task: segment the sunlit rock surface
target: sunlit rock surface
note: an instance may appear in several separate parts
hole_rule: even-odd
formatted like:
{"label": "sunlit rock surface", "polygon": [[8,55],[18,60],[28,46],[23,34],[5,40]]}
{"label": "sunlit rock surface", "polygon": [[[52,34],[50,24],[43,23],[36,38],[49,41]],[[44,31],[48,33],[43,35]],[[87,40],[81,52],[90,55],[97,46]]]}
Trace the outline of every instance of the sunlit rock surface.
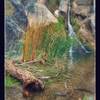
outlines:
{"label": "sunlit rock surface", "polygon": [[[28,21],[30,22],[28,23],[32,22],[31,23],[31,25],[33,21],[33,24],[38,23],[48,24],[53,22],[53,23],[57,22],[57,21],[56,17],[52,14],[44,4],[39,3],[35,3],[34,8],[34,13],[30,13],[28,17],[30,16],[31,17],[31,21],[30,20],[30,17]],[[34,19],[35,19],[35,20],[34,21]]]}

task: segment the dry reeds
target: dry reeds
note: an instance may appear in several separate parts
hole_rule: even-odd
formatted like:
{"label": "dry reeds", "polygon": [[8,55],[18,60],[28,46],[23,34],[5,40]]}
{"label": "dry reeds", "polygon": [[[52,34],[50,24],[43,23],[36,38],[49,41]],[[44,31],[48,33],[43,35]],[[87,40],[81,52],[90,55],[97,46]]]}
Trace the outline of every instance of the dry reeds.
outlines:
{"label": "dry reeds", "polygon": [[49,56],[47,57],[51,59],[53,58],[60,55],[63,55],[66,50],[66,34],[64,26],[65,25],[61,22],[57,22],[59,23],[52,23],[48,25],[41,23],[43,24],[32,25],[32,26],[27,28],[27,31],[24,37],[23,55],[23,61],[25,61],[34,60],[34,59],[36,56],[36,52],[39,51],[39,53],[45,53]]}
{"label": "dry reeds", "polygon": [[25,61],[34,60],[35,56],[35,53],[38,46],[39,46],[42,34],[44,28],[42,27],[45,27],[40,24],[37,24],[37,26],[35,25],[30,26],[32,27],[28,27],[24,37],[24,41],[23,52],[23,61]]}

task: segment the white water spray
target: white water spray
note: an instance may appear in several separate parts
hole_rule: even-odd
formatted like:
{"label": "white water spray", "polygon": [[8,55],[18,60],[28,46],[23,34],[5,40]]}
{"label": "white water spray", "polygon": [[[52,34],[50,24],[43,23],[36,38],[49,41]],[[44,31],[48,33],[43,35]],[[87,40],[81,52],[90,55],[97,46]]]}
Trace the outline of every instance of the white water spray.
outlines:
{"label": "white water spray", "polygon": [[[73,38],[74,37],[81,47],[86,53],[89,53],[86,49],[78,39],[71,24],[70,21],[70,16],[71,18],[70,13],[70,0],[68,0],[68,27],[69,37]],[[72,47],[69,48],[71,49]],[[71,51],[70,49],[69,52],[70,51]],[[74,50],[72,50],[72,51],[73,51]]]}
{"label": "white water spray", "polygon": [[[68,0],[68,30],[70,39],[73,39],[74,38],[79,44],[83,50],[87,53],[89,53],[89,51],[87,51],[85,47],[83,45],[78,39],[72,26],[70,20],[71,16],[70,15],[70,11],[71,7],[70,4],[70,0]],[[73,43],[71,43],[71,45],[69,49],[69,59],[70,57],[69,65],[70,67],[68,68],[72,69],[73,67],[73,58],[74,60],[73,55],[73,51],[74,53],[73,47]]]}
{"label": "white water spray", "polygon": [[96,10],[95,4],[95,0],[93,0],[93,10],[95,15],[95,8]]}

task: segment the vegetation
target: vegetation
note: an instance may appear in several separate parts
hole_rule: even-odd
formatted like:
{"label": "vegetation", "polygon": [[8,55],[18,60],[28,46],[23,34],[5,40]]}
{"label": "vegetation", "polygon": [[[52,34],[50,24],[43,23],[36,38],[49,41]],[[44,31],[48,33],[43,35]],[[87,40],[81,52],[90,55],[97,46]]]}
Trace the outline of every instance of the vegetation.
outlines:
{"label": "vegetation", "polygon": [[46,28],[43,34],[43,36],[42,41],[40,46],[42,46],[40,48],[45,51],[48,55],[49,59],[55,58],[56,56],[60,56],[64,54],[66,49],[66,33],[64,28],[64,24],[61,22],[56,23],[58,24],[52,24]]}
{"label": "vegetation", "polygon": [[71,23],[74,29],[74,30],[76,33],[77,34],[80,28],[80,26],[78,22],[77,23],[77,18],[74,16],[72,16],[71,19]]}
{"label": "vegetation", "polygon": [[[91,71],[92,68],[90,67],[94,64],[92,60],[90,58],[89,60],[85,58],[89,55],[88,54],[84,54],[87,56],[83,57],[83,51],[79,48],[79,44],[74,36],[73,37],[69,37],[68,34],[69,34],[67,30],[65,28],[64,18],[60,17],[58,19],[58,23],[52,23],[48,25],[42,24],[32,25],[31,27],[27,27],[26,32],[21,40],[19,40],[15,43],[12,44],[14,44],[5,55],[7,59],[6,60],[10,59],[13,60],[17,60],[15,61],[14,62],[19,65],[18,66],[19,68],[24,69],[30,72],[36,76],[38,78],[44,78],[44,82],[47,87],[53,88],[51,85],[55,85],[55,86],[57,89],[56,91],[55,87],[53,90],[54,94],[57,92],[62,92],[66,90],[66,83],[70,88],[70,84],[67,84],[66,80],[71,80],[73,85],[76,89],[77,87],[78,86],[84,88],[84,82],[86,86],[88,83],[91,85],[87,80],[88,78],[90,82],[90,78],[92,74]],[[78,22],[76,17],[72,15],[71,19],[71,23],[75,32],[77,37],[82,44],[86,46],[91,48],[90,44],[90,40],[88,41],[85,40],[85,39],[79,31],[80,27],[81,27]],[[5,77],[5,86],[7,87],[11,87],[19,85],[20,83],[18,80],[11,76],[7,73]],[[48,0],[48,6],[53,13],[59,4],[60,0]],[[33,60],[33,62],[35,58],[38,59],[38,58],[42,58],[39,62],[33,63],[28,62],[28,63],[25,61],[29,61]],[[76,52],[72,53],[69,53],[70,47],[76,48],[75,49],[73,49],[80,53],[77,54]],[[79,95],[79,99],[86,100],[88,100],[88,96],[83,96],[83,91],[82,94],[82,99]],[[44,61],[43,56],[47,54],[47,58],[43,63],[42,61],[43,59]],[[72,87],[73,89],[73,93],[71,97],[73,98],[74,92],[74,87]],[[19,59],[21,55],[22,59],[20,62]],[[60,83],[61,87],[57,86],[56,85]],[[8,7],[5,9],[14,9]],[[69,92],[67,96],[71,96]],[[79,94],[81,94],[81,91],[79,91]],[[46,97],[47,95],[44,91],[44,95],[46,94]],[[78,92],[78,90],[76,95],[77,97]],[[21,62],[22,60],[26,62]],[[85,77],[85,76],[87,76],[86,80]],[[60,91],[59,87],[60,88],[62,89]],[[73,0],[71,0],[72,3]],[[8,5],[10,4],[8,3],[7,3]],[[80,58],[83,58],[83,61],[82,59]],[[83,83],[82,84],[82,85],[79,84]],[[85,87],[87,88],[89,86]],[[52,98],[47,99],[48,100]],[[75,100],[77,99],[72,99]],[[70,58],[69,56],[70,54]]]}
{"label": "vegetation", "polygon": [[48,4],[47,5],[48,7],[51,11],[52,12],[56,11],[54,10],[57,9],[60,3],[60,0],[48,0]]}
{"label": "vegetation", "polygon": [[[73,45],[74,47],[77,46],[77,42],[75,38],[73,36],[72,38],[68,37],[68,33],[65,29],[65,27],[64,22],[62,17],[59,17],[58,19],[58,23],[53,24],[52,22],[49,26],[48,24],[48,26],[42,25],[41,24],[36,27],[35,26],[29,27],[28,26],[27,31],[24,36],[23,40],[19,40],[17,44],[16,43],[16,47],[15,50],[9,50],[11,51],[7,52],[7,55],[5,55],[9,58],[13,58],[15,57],[15,58],[23,54],[23,60],[28,61],[34,59],[36,57],[42,56],[44,53],[48,54],[48,61],[52,62],[56,57],[63,57],[67,52],[68,51],[69,51],[70,46]],[[80,28],[78,23],[77,22],[76,18],[72,17],[71,20],[73,26],[75,30],[75,32],[78,32],[79,28]],[[80,36],[79,39],[81,39]]]}
{"label": "vegetation", "polygon": [[8,74],[6,74],[5,81],[5,86],[8,87],[12,87],[20,84],[20,82]]}
{"label": "vegetation", "polygon": [[64,52],[65,54],[66,48],[66,35],[67,37],[65,30],[64,24],[62,19],[60,18],[59,17],[59,22],[55,24],[51,24],[47,26],[43,27],[41,25],[37,26],[39,27],[37,28],[33,26],[27,29],[26,36],[25,34],[24,40],[23,53],[24,51],[23,56],[24,60],[26,61],[31,59],[35,59],[33,58],[37,55],[34,53],[38,52],[36,53],[42,52],[46,52],[48,55],[49,59],[51,59],[57,56],[59,56],[63,55]]}

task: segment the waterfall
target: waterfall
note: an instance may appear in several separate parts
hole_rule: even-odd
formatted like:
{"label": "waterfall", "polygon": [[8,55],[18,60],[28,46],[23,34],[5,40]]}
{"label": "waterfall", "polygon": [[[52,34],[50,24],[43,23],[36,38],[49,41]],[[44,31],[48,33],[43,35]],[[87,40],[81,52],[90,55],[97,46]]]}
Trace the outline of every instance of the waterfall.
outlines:
{"label": "waterfall", "polygon": [[93,0],[93,11],[95,15],[95,8],[96,10],[95,4],[95,0]]}
{"label": "waterfall", "polygon": [[[68,27],[69,37],[72,38],[74,37],[81,47],[86,53],[89,53],[83,45],[78,39],[71,24],[70,19],[71,18],[70,13],[71,6],[70,5],[70,0],[68,0]],[[74,51],[70,49],[72,49],[72,46],[71,46],[69,51]]]}
{"label": "waterfall", "polygon": [[[93,20],[92,18],[91,23],[93,34],[95,37],[95,19]],[[95,18],[95,0],[93,0],[93,14]]]}
{"label": "waterfall", "polygon": [[[73,28],[71,24],[71,20],[70,17],[71,19],[70,11],[71,9],[70,0],[68,0],[68,14],[67,12],[68,16],[67,14],[68,18],[68,24],[67,22],[68,26],[69,38],[72,39],[74,38],[78,44],[79,44],[83,51],[84,49],[85,53],[89,53],[89,51],[87,51],[87,50],[83,45],[81,42],[77,37]],[[75,68],[73,66],[73,59],[74,61],[73,52],[74,52],[73,47],[74,46],[72,42],[71,45],[69,49],[69,69]]]}
{"label": "waterfall", "polygon": [[70,13],[70,0],[68,2],[68,28],[69,36],[71,37],[75,35],[75,33],[72,26],[70,22],[70,16],[71,18]]}
{"label": "waterfall", "polygon": [[69,56],[70,58],[69,65],[72,65],[73,63],[73,53],[72,55],[73,51],[73,47],[72,44],[69,50]]}

